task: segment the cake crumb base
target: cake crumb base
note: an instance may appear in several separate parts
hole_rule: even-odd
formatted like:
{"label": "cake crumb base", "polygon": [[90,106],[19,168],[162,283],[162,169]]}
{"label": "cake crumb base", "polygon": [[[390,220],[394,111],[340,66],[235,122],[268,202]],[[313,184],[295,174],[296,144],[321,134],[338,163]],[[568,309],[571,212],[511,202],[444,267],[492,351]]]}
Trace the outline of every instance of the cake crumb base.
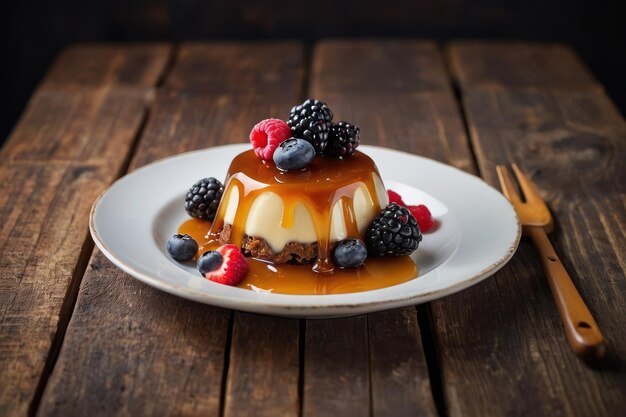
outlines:
{"label": "cake crumb base", "polygon": [[[288,242],[279,254],[275,252],[264,239],[245,235],[242,244],[242,250],[244,255],[261,259],[278,264],[288,263],[303,264],[307,264],[312,262],[317,258],[318,252],[318,242],[308,243]],[[219,239],[221,244],[226,244],[231,242],[231,225],[225,224]]]}

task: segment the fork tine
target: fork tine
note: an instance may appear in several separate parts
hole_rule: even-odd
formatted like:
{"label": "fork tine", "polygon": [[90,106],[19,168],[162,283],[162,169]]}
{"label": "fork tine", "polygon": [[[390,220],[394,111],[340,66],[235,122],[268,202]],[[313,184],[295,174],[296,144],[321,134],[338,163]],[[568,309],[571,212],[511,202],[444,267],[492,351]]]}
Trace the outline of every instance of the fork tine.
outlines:
{"label": "fork tine", "polygon": [[513,171],[518,181],[520,187],[524,195],[525,200],[530,203],[532,203],[545,205],[544,201],[534,183],[520,170],[516,164],[512,164]]}
{"label": "fork tine", "polygon": [[513,204],[517,204],[521,203],[520,197],[516,190],[516,189],[508,170],[505,165],[496,165],[496,170],[500,183],[503,193],[508,200]]}

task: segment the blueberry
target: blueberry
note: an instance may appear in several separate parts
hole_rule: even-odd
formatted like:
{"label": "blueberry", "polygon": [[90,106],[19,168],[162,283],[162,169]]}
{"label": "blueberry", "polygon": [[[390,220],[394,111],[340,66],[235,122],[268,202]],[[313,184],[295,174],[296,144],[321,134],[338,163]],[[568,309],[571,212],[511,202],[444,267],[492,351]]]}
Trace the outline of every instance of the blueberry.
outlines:
{"label": "blueberry", "polygon": [[223,261],[223,257],[221,253],[217,251],[207,251],[202,254],[198,260],[197,265],[198,270],[203,274],[211,272],[216,270],[221,266]]}
{"label": "blueberry", "polygon": [[167,242],[167,250],[170,255],[174,260],[179,261],[186,261],[192,259],[198,251],[198,245],[196,241],[189,235],[175,234]]}
{"label": "blueberry", "polygon": [[334,262],[338,267],[345,268],[355,268],[361,266],[367,257],[367,250],[364,242],[359,239],[351,238],[342,240],[338,243],[334,250],[333,256]]}
{"label": "blueberry", "polygon": [[295,138],[291,138],[282,142],[274,152],[273,157],[273,161],[279,169],[287,171],[290,170],[301,170],[307,167],[313,160],[315,156],[315,150],[312,144],[303,139]]}

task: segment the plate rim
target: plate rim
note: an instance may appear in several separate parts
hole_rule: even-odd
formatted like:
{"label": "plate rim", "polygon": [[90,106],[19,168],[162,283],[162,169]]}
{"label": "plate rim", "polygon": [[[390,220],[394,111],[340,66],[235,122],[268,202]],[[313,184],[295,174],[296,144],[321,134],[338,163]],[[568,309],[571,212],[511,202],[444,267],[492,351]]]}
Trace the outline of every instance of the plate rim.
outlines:
{"label": "plate rim", "polygon": [[[449,285],[402,297],[380,300],[364,300],[356,302],[318,305],[267,304],[258,300],[236,299],[230,296],[211,294],[199,289],[179,286],[149,275],[128,264],[115,256],[113,251],[109,248],[98,232],[98,228],[95,222],[96,212],[101,201],[110,190],[121,182],[125,181],[132,175],[161,163],[178,159],[183,159],[192,155],[217,149],[241,147],[244,143],[236,143],[199,149],[165,157],[142,166],[120,177],[101,192],[92,205],[89,216],[89,225],[90,233],[96,245],[109,261],[126,273],[143,283],[177,296],[198,302],[230,309],[266,314],[296,317],[319,318],[359,314],[424,303],[453,294],[481,282],[501,269],[514,255],[521,239],[522,230],[518,215],[505,197],[480,177],[473,175],[453,166],[419,155],[381,146],[369,145],[361,146],[364,151],[369,149],[395,153],[422,159],[455,171],[459,174],[480,182],[497,193],[508,203],[514,216],[516,225],[516,237],[500,258],[478,272],[460,282],[456,282]],[[281,297],[291,298],[295,301],[304,295],[280,294]],[[365,294],[380,289],[347,294]],[[324,310],[340,310],[324,314]],[[328,297],[325,295],[315,295],[321,297]],[[360,311],[349,311],[355,309]],[[449,259],[455,256],[456,252]]]}

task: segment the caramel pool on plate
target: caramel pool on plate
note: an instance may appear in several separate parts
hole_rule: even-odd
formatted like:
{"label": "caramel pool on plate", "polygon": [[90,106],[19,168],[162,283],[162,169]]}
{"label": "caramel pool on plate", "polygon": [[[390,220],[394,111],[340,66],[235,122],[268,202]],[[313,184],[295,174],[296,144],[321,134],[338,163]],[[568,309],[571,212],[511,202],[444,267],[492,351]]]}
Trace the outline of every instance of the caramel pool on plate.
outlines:
{"label": "caramel pool on plate", "polygon": [[[278,265],[255,259],[247,258],[250,270],[238,287],[259,291],[269,291],[273,293],[309,295],[336,294],[359,292],[383,288],[406,282],[418,276],[417,266],[409,256],[399,257],[378,257],[368,258],[361,268],[344,270],[336,268],[331,274],[320,274],[313,271],[310,265],[298,265],[284,264]],[[202,246],[207,240],[207,234],[211,226],[210,222],[190,218],[179,227],[178,233],[188,234]]]}

